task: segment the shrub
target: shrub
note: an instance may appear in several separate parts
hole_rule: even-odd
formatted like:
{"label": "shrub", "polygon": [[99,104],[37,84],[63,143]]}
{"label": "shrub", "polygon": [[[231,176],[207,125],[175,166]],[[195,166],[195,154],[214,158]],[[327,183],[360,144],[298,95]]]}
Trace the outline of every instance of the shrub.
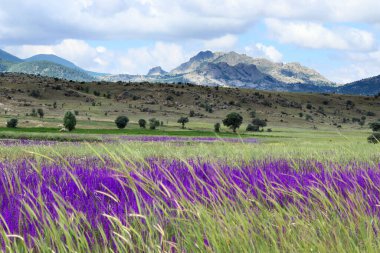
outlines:
{"label": "shrub", "polygon": [[307,120],[305,121],[312,121],[313,119],[313,117],[311,115],[307,114],[305,119]]}
{"label": "shrub", "polygon": [[117,128],[122,129],[124,129],[127,125],[129,121],[128,117],[124,116],[118,116],[115,121],[115,123],[117,127]]}
{"label": "shrub", "polygon": [[367,140],[368,140],[369,144],[370,143],[378,144],[380,141],[380,133],[374,133],[370,135]]}
{"label": "shrub", "polygon": [[179,122],[182,126],[182,130],[183,129],[185,128],[185,124],[189,122],[189,121],[188,117],[180,117],[177,122],[178,124]]}
{"label": "shrub", "polygon": [[37,111],[38,114],[40,118],[43,118],[44,117],[44,113],[43,109],[39,108]]}
{"label": "shrub", "polygon": [[32,90],[30,94],[30,96],[34,97],[35,98],[40,98],[41,96],[41,94],[39,90]]}
{"label": "shrub", "polygon": [[370,123],[369,125],[372,130],[372,131],[377,132],[379,132],[380,130],[380,121],[376,121],[378,122]]}
{"label": "shrub", "polygon": [[250,111],[250,112],[249,114],[251,118],[256,118],[256,111],[252,110],[254,111]]}
{"label": "shrub", "polygon": [[8,119],[6,126],[8,128],[16,128],[18,123],[18,119],[13,118],[9,120]]}
{"label": "shrub", "polygon": [[306,106],[307,109],[310,110],[312,109],[312,106],[309,102]]}
{"label": "shrub", "polygon": [[77,122],[76,119],[75,115],[70,111],[69,111],[65,113],[64,120],[64,127],[69,131],[70,131],[74,130]]}
{"label": "shrub", "polygon": [[223,119],[223,124],[228,127],[232,129],[234,133],[236,133],[236,129],[240,127],[243,121],[243,117],[239,114],[235,112],[228,114],[224,120]]}
{"label": "shrub", "polygon": [[195,111],[193,110],[191,110],[189,114],[190,117],[194,117],[195,115]]}
{"label": "shrub", "polygon": [[77,117],[79,115],[79,111],[75,110],[74,112]]}
{"label": "shrub", "polygon": [[373,112],[371,111],[368,111],[366,115],[367,116],[372,117],[377,115]]}
{"label": "shrub", "polygon": [[159,125],[160,127],[160,121],[154,118],[150,118],[152,119],[149,119],[149,126],[151,130],[155,130]]}
{"label": "shrub", "polygon": [[218,133],[220,132],[221,124],[219,123],[215,123],[214,126],[214,131]]}
{"label": "shrub", "polygon": [[138,122],[140,128],[146,128],[146,120],[144,119],[140,119]]}
{"label": "shrub", "polygon": [[246,131],[253,132],[258,132],[259,130],[259,126],[258,125],[248,124],[247,129],[246,127]]}
{"label": "shrub", "polygon": [[37,117],[37,113],[36,109],[33,108],[31,113],[30,116],[35,117]]}
{"label": "shrub", "polygon": [[253,119],[252,121],[252,125],[254,125],[258,127],[259,129],[260,127],[263,128],[266,126],[267,126],[267,124],[265,120],[263,120],[256,118],[258,119]]}

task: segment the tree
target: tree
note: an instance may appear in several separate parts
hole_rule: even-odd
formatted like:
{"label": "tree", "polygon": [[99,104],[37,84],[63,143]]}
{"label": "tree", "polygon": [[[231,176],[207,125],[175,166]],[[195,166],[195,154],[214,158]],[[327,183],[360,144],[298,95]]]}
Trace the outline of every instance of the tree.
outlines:
{"label": "tree", "polygon": [[44,117],[44,113],[43,109],[39,108],[37,111],[38,114],[40,118],[43,118]]}
{"label": "tree", "polygon": [[37,117],[37,113],[36,109],[33,108],[31,113],[30,116],[35,117]]}
{"label": "tree", "polygon": [[124,129],[127,125],[129,121],[128,117],[124,116],[120,116],[116,118],[115,122],[116,126],[120,129]]}
{"label": "tree", "polygon": [[149,125],[151,130],[155,130],[159,125],[160,127],[160,121],[154,118],[150,118],[152,119],[149,119]]}
{"label": "tree", "polygon": [[260,128],[258,125],[248,124],[247,129],[246,127],[246,131],[253,132],[258,132]]}
{"label": "tree", "polygon": [[215,132],[219,133],[220,131],[221,124],[218,122],[219,123],[215,123],[214,128]]}
{"label": "tree", "polygon": [[267,124],[265,120],[263,120],[256,118],[258,119],[253,119],[252,121],[252,125],[257,126],[260,128],[260,127],[263,128],[266,126],[267,126]]}
{"label": "tree", "polygon": [[367,139],[369,143],[371,143],[378,144],[380,141],[380,133],[376,133],[376,132],[372,134],[367,138],[369,139]]}
{"label": "tree", "polygon": [[141,129],[142,128],[146,128],[146,123],[147,123],[145,119],[140,119],[138,122],[138,123]]}
{"label": "tree", "polygon": [[380,132],[380,121],[376,121],[378,122],[370,123],[369,125],[373,132]]}
{"label": "tree", "polygon": [[223,119],[223,124],[228,127],[232,129],[234,133],[236,133],[236,129],[240,127],[243,121],[243,117],[239,114],[235,112],[228,114],[224,120]]}
{"label": "tree", "polygon": [[185,129],[185,124],[189,122],[189,121],[188,117],[180,117],[177,122],[178,123],[182,124],[182,129]]}
{"label": "tree", "polygon": [[64,127],[69,131],[70,131],[74,130],[77,122],[76,119],[75,115],[70,111],[69,111],[65,113],[64,120]]}
{"label": "tree", "polygon": [[8,121],[7,122],[6,126],[8,127],[6,128],[16,128],[18,123],[18,119],[13,118]]}

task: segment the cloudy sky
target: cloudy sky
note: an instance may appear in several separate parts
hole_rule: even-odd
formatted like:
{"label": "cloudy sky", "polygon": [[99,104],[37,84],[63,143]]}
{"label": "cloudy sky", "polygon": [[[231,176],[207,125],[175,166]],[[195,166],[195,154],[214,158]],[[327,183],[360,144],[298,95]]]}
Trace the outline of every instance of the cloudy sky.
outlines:
{"label": "cloudy sky", "polygon": [[88,70],[111,73],[145,74],[151,67],[159,65],[169,71],[201,50],[224,51],[234,51],[256,57],[265,57],[277,62],[297,62],[317,70],[330,79],[339,83],[346,82],[380,74],[380,0],[374,0],[139,0],[0,0],[0,48],[18,56],[24,58],[40,53],[50,53],[63,57]]}

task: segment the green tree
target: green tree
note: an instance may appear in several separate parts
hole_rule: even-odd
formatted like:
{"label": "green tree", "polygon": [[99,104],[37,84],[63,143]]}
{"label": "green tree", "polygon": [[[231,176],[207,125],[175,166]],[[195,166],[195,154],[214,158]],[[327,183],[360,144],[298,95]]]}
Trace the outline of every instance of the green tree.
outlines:
{"label": "green tree", "polygon": [[182,126],[182,129],[185,129],[185,124],[189,122],[189,121],[188,117],[180,117],[177,122],[178,124],[179,122]]}
{"label": "green tree", "polygon": [[151,130],[155,130],[159,125],[160,127],[160,121],[154,118],[150,118],[152,119],[149,119],[149,126]]}
{"label": "green tree", "polygon": [[44,113],[43,109],[39,108],[37,111],[38,114],[40,118],[43,118],[44,117]]}
{"label": "green tree", "polygon": [[257,126],[260,128],[260,127],[263,128],[267,126],[267,124],[265,120],[262,120],[257,118],[252,120],[252,125]]}
{"label": "green tree", "polygon": [[146,128],[146,123],[147,123],[145,119],[140,119],[138,122],[138,123],[141,129],[142,128]]}
{"label": "green tree", "polygon": [[18,123],[18,119],[13,118],[9,120],[8,120],[6,125],[8,129],[9,128],[16,128]]}
{"label": "green tree", "polygon": [[243,117],[239,114],[235,112],[228,114],[224,120],[223,119],[223,124],[233,130],[234,133],[236,133],[236,129],[240,127],[243,121]]}
{"label": "green tree", "polygon": [[380,121],[378,121],[376,122],[370,123],[369,125],[373,132],[379,132],[380,130]]}
{"label": "green tree", "polygon": [[116,126],[120,129],[124,129],[127,125],[129,121],[128,117],[124,116],[118,116],[115,121]]}
{"label": "green tree", "polygon": [[64,127],[69,131],[70,131],[74,130],[77,122],[76,119],[75,115],[70,111],[69,111],[65,113],[64,120]]}
{"label": "green tree", "polygon": [[220,132],[221,125],[218,121],[218,123],[215,123],[214,127],[214,131],[218,133]]}

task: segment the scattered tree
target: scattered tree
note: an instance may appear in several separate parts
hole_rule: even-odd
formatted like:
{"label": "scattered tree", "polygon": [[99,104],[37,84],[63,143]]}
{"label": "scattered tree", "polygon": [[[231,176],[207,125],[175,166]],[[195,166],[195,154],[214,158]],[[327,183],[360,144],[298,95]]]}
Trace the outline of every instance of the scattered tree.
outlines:
{"label": "scattered tree", "polygon": [[69,111],[65,113],[64,120],[64,127],[69,131],[70,131],[74,130],[77,122],[76,119],[75,115],[70,111]]}
{"label": "scattered tree", "polygon": [[189,121],[188,117],[180,117],[177,122],[178,124],[179,122],[182,126],[182,129],[185,129],[185,124],[189,122]]}
{"label": "scattered tree", "polygon": [[160,127],[160,121],[154,118],[150,118],[152,119],[149,119],[149,126],[151,130],[155,130],[159,125]]}
{"label": "scattered tree", "polygon": [[43,118],[44,117],[44,113],[43,109],[39,108],[37,111],[38,114],[40,118]]}
{"label": "scattered tree", "polygon": [[380,132],[380,121],[376,121],[378,122],[370,123],[369,125],[373,132]]}
{"label": "scattered tree", "polygon": [[144,119],[140,119],[138,122],[140,128],[144,128],[145,130],[146,126],[146,120]]}
{"label": "scattered tree", "polygon": [[9,128],[16,128],[18,124],[18,119],[13,118],[9,120],[8,120],[6,125],[8,129]]}
{"label": "scattered tree", "polygon": [[262,128],[266,127],[267,125],[266,121],[264,120],[259,119],[257,118],[258,119],[253,119],[252,121],[252,125],[257,126],[259,127],[260,130],[260,126]]}
{"label": "scattered tree", "polygon": [[215,132],[218,133],[220,132],[221,125],[218,121],[218,123],[215,123],[214,128]]}
{"label": "scattered tree", "polygon": [[234,133],[236,133],[236,129],[240,127],[243,121],[243,117],[239,114],[235,112],[228,114],[224,120],[223,119],[223,124],[233,130]]}
{"label": "scattered tree", "polygon": [[128,117],[124,116],[118,116],[115,121],[116,126],[120,129],[124,129],[127,125],[129,121]]}
{"label": "scattered tree", "polygon": [[247,129],[246,127],[246,131],[253,132],[258,132],[260,128],[258,125],[248,124]]}

